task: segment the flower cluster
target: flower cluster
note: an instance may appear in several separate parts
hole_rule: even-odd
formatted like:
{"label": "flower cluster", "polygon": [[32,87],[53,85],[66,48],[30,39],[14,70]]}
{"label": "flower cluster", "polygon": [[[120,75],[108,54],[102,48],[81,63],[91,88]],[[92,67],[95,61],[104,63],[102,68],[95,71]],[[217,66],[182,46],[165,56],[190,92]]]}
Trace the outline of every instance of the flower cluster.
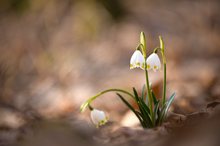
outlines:
{"label": "flower cluster", "polygon": [[[108,92],[116,92],[116,94],[127,107],[135,114],[143,128],[150,128],[161,125],[165,119],[169,108],[175,96],[174,92],[167,101],[166,96],[166,66],[165,49],[163,40],[161,36],[159,36],[160,43],[160,47],[156,47],[149,57],[146,56],[147,52],[145,35],[142,31],[140,37],[140,42],[138,46],[131,57],[130,62],[130,69],[139,68],[144,69],[146,78],[146,83],[143,87],[141,96],[139,95],[133,86],[133,93],[120,89],[116,89],[114,88],[105,90],[90,98],[85,102],[81,106],[79,110],[84,111],[88,106],[91,111],[91,119],[94,124],[98,127],[107,123],[108,118],[103,111],[95,109],[90,104],[98,97]],[[151,85],[149,81],[148,71],[152,70],[155,72],[161,69],[161,62],[157,52],[160,52],[162,57],[163,63],[164,78],[163,83],[163,91],[162,98],[156,98]],[[138,110],[130,104],[129,101],[124,98],[121,93],[125,94],[131,98],[138,106]]]}
{"label": "flower cluster", "polygon": [[[159,58],[157,54],[156,53],[152,53],[147,59],[146,61],[142,53],[138,50],[136,50],[133,54],[130,60],[130,69],[138,68],[138,67],[144,70],[145,70],[146,67],[147,70],[151,70],[151,69],[155,71],[159,70],[161,67],[161,63]],[[147,67],[144,66],[147,65]]]}

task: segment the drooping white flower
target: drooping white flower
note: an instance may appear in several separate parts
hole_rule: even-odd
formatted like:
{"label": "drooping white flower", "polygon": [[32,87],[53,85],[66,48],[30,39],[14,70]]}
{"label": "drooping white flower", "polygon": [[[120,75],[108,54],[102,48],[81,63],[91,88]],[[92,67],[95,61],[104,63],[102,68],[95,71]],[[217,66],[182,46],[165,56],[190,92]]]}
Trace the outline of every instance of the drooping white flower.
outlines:
{"label": "drooping white flower", "polygon": [[108,120],[108,119],[104,112],[100,110],[94,109],[91,111],[91,119],[94,124],[98,127],[105,124]]}
{"label": "drooping white flower", "polygon": [[146,64],[147,62],[147,68],[148,70],[153,69],[155,71],[159,70],[161,67],[161,63],[159,58],[157,54],[156,53],[152,53],[147,59]]}
{"label": "drooping white flower", "polygon": [[130,69],[132,69],[140,67],[142,69],[144,69],[145,61],[144,57],[140,51],[138,50],[136,50],[133,54],[130,60]]}

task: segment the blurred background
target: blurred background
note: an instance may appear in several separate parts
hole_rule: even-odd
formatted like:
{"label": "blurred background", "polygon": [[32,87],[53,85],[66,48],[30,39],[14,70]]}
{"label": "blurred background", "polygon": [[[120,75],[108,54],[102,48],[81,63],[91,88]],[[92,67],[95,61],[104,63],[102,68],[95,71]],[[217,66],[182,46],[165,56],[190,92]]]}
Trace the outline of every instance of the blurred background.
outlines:
{"label": "blurred background", "polygon": [[[175,91],[177,95],[171,110],[176,113],[187,114],[200,110],[209,102],[220,98],[220,79],[219,75],[220,67],[220,2],[216,0],[199,1],[181,0],[177,1],[171,0],[164,1],[160,0],[155,1],[145,0],[134,1],[130,0],[46,0],[0,0],[0,123],[0,127],[18,128],[27,122],[28,117],[42,117],[46,119],[60,118],[64,116],[73,116],[85,121],[89,122],[89,111],[84,114],[79,114],[79,106],[87,99],[102,90],[109,88],[121,88],[131,91],[132,87],[136,87],[140,91],[145,81],[143,71],[139,69],[129,70],[130,58],[134,51],[139,40],[139,33],[144,30],[147,40],[148,54],[159,45],[158,35],[162,35],[165,43],[167,59],[167,68],[168,96]],[[94,102],[93,106],[106,111],[109,115],[111,120],[123,126],[132,126],[128,110],[112,92],[98,99]],[[150,72],[150,79],[157,94],[160,98],[162,87],[162,71],[158,73]]]}

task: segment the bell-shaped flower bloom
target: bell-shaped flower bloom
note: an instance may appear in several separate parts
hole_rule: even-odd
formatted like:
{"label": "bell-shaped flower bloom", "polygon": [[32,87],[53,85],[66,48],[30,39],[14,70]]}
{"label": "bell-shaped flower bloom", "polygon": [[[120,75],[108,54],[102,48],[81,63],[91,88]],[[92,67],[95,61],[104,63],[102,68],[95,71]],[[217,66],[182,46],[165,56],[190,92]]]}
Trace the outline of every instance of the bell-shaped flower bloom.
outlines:
{"label": "bell-shaped flower bloom", "polygon": [[91,111],[91,119],[94,124],[98,127],[105,124],[108,120],[108,119],[104,112],[100,110],[94,109]]}
{"label": "bell-shaped flower bloom", "polygon": [[147,59],[146,64],[147,62],[147,68],[148,70],[153,69],[155,71],[159,70],[161,67],[161,63],[159,58],[157,54],[156,53],[152,53]]}
{"label": "bell-shaped flower bloom", "polygon": [[130,69],[132,69],[140,67],[142,69],[146,68],[144,67],[145,65],[145,61],[144,57],[140,51],[138,50],[136,50],[133,54],[130,60]]}

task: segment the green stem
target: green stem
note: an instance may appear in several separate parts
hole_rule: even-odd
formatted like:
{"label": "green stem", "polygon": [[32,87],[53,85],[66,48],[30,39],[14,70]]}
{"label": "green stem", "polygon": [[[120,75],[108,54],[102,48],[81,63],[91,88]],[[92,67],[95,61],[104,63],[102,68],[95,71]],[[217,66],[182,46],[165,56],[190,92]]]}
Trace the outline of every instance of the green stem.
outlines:
{"label": "green stem", "polygon": [[163,60],[164,72],[163,85],[163,91],[162,104],[164,107],[166,100],[166,59],[164,54],[165,53],[161,51],[162,56]]}
{"label": "green stem", "polygon": [[134,99],[136,98],[130,93],[124,90],[120,89],[108,89],[106,90],[105,90],[101,92],[100,92],[94,96],[90,98],[85,102],[82,104],[80,108],[81,112],[83,112],[86,108],[86,107],[90,105],[90,103],[98,97],[108,92],[110,92],[114,91],[123,93],[128,95]]}
{"label": "green stem", "polygon": [[164,106],[166,101],[166,60],[165,53],[164,49],[165,51],[164,42],[161,36],[159,36],[160,44],[161,51],[160,49],[160,51],[162,56],[164,68],[164,72],[163,85],[163,93],[162,102],[162,106]]}
{"label": "green stem", "polygon": [[145,69],[146,83],[148,95],[148,101],[150,109],[151,118],[153,121],[153,107],[152,103],[153,103],[151,94],[150,90],[149,81],[147,68],[147,64],[145,64]]}

